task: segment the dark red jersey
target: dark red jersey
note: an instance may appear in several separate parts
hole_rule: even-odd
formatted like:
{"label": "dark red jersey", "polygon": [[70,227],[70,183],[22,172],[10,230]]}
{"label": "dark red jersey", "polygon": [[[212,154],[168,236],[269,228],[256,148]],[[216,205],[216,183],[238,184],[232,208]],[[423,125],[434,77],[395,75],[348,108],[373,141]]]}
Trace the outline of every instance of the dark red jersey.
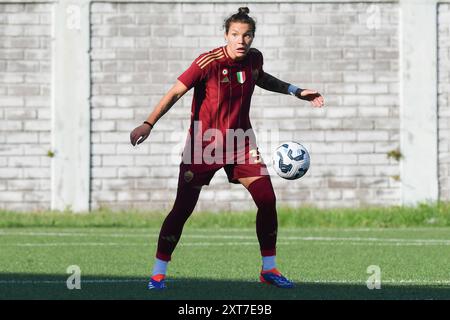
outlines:
{"label": "dark red jersey", "polygon": [[[224,47],[219,47],[207,53],[201,54],[178,79],[189,89],[194,88],[194,93],[191,112],[191,125],[188,138],[191,148],[195,149],[195,143],[203,150],[214,141],[225,146],[230,129],[234,129],[236,134],[239,130],[249,134],[253,134],[249,117],[251,99],[256,81],[263,73],[263,57],[260,51],[252,48],[243,60],[239,61],[232,60]],[[223,135],[221,139],[215,137],[219,132]],[[226,149],[224,153],[229,153],[230,149]],[[247,138],[245,146],[249,145]]]}

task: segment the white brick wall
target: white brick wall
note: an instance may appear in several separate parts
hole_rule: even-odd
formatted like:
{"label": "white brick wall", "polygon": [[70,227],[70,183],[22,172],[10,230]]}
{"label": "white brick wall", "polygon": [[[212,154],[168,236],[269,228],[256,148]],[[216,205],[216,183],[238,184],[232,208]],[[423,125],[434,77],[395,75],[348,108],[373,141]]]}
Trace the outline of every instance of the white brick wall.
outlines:
{"label": "white brick wall", "polygon": [[438,7],[438,65],[439,71],[438,76],[438,109],[439,155],[438,162],[440,195],[442,200],[446,201],[450,201],[450,4],[440,4]]}
{"label": "white brick wall", "polygon": [[[311,171],[299,181],[284,181],[276,176],[272,176],[280,205],[308,203],[324,207],[375,204],[385,205],[398,203],[399,185],[391,177],[399,174],[398,163],[387,158],[386,152],[399,147],[398,134],[399,129],[397,88],[391,84],[398,82],[398,8],[397,4],[379,3],[381,19],[378,28],[370,29],[367,22],[370,4],[322,4],[300,3],[294,4],[252,4],[249,9],[258,22],[254,46],[264,53],[266,70],[282,79],[305,87],[319,89],[325,96],[328,106],[323,110],[317,110],[288,96],[264,92],[257,87],[253,100],[251,115],[253,125],[260,135],[274,127],[281,128],[278,138],[299,140],[310,148],[312,159]],[[191,4],[93,3],[92,8],[92,46],[93,88],[92,109],[95,116],[92,123],[94,168],[92,202],[92,207],[126,205],[133,207],[170,209],[176,190],[180,145],[184,142],[189,118],[192,93],[188,94],[161,119],[149,140],[137,149],[128,145],[129,132],[149,114],[156,103],[184,69],[201,53],[223,44],[221,24],[226,17],[239,7],[239,3],[231,4]],[[209,187],[203,189],[197,209],[231,209],[232,201],[238,201],[240,208],[254,208],[251,198],[241,186],[228,184],[224,173],[218,172]],[[269,164],[271,149],[281,141],[264,142],[263,157]],[[166,189],[160,194],[159,186]]]}
{"label": "white brick wall", "polygon": [[37,210],[50,208],[50,158],[46,155],[50,149],[50,92],[50,28],[51,4],[12,4],[0,3],[0,209],[19,210]]}

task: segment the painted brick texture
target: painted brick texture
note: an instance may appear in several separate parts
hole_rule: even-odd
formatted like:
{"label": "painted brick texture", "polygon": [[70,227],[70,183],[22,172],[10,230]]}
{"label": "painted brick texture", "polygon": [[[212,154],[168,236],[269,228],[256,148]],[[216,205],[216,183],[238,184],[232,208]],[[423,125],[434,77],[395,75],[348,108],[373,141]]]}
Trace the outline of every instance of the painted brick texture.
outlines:
{"label": "painted brick texture", "polygon": [[17,210],[45,210],[50,208],[50,158],[46,155],[50,149],[50,128],[51,122],[50,118],[51,52],[51,24],[51,4],[0,3],[0,209]]}

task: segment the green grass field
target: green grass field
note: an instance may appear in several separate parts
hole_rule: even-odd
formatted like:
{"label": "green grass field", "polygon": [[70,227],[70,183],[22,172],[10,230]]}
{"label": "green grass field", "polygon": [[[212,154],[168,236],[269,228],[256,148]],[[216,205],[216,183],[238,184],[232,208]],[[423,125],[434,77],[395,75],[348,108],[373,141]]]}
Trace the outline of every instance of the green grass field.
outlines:
{"label": "green grass field", "polygon": [[[290,290],[274,288],[257,282],[260,265],[259,249],[254,227],[219,226],[212,222],[208,225],[199,227],[198,221],[187,224],[168,271],[168,290],[161,292],[146,291],[147,278],[151,270],[160,223],[158,217],[152,227],[115,227],[108,224],[87,223],[82,227],[75,227],[68,223],[55,223],[55,217],[42,220],[38,227],[29,216],[22,216],[24,223],[19,227],[0,227],[0,299],[146,299],[150,300],[201,299],[442,299],[450,299],[450,227],[414,227],[404,228],[354,227],[350,228],[304,227],[300,228],[281,225],[279,231],[277,263],[284,274],[296,282],[296,288]],[[67,290],[67,267],[75,264],[81,268],[81,290]],[[371,264],[381,267],[381,289],[368,290],[366,283],[369,275],[366,270]]]}

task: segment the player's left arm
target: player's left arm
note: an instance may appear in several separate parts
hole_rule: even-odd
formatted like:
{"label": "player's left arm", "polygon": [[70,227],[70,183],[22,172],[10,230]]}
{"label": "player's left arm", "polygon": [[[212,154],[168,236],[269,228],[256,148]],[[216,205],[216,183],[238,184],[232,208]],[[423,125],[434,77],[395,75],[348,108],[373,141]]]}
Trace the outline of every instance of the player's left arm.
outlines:
{"label": "player's left arm", "polygon": [[258,78],[256,84],[260,87],[266,90],[280,93],[285,94],[290,94],[302,100],[310,101],[314,107],[322,107],[324,104],[324,100],[321,94],[314,90],[306,89],[302,89],[290,84],[280,80],[266,72],[265,72],[260,76]]}

